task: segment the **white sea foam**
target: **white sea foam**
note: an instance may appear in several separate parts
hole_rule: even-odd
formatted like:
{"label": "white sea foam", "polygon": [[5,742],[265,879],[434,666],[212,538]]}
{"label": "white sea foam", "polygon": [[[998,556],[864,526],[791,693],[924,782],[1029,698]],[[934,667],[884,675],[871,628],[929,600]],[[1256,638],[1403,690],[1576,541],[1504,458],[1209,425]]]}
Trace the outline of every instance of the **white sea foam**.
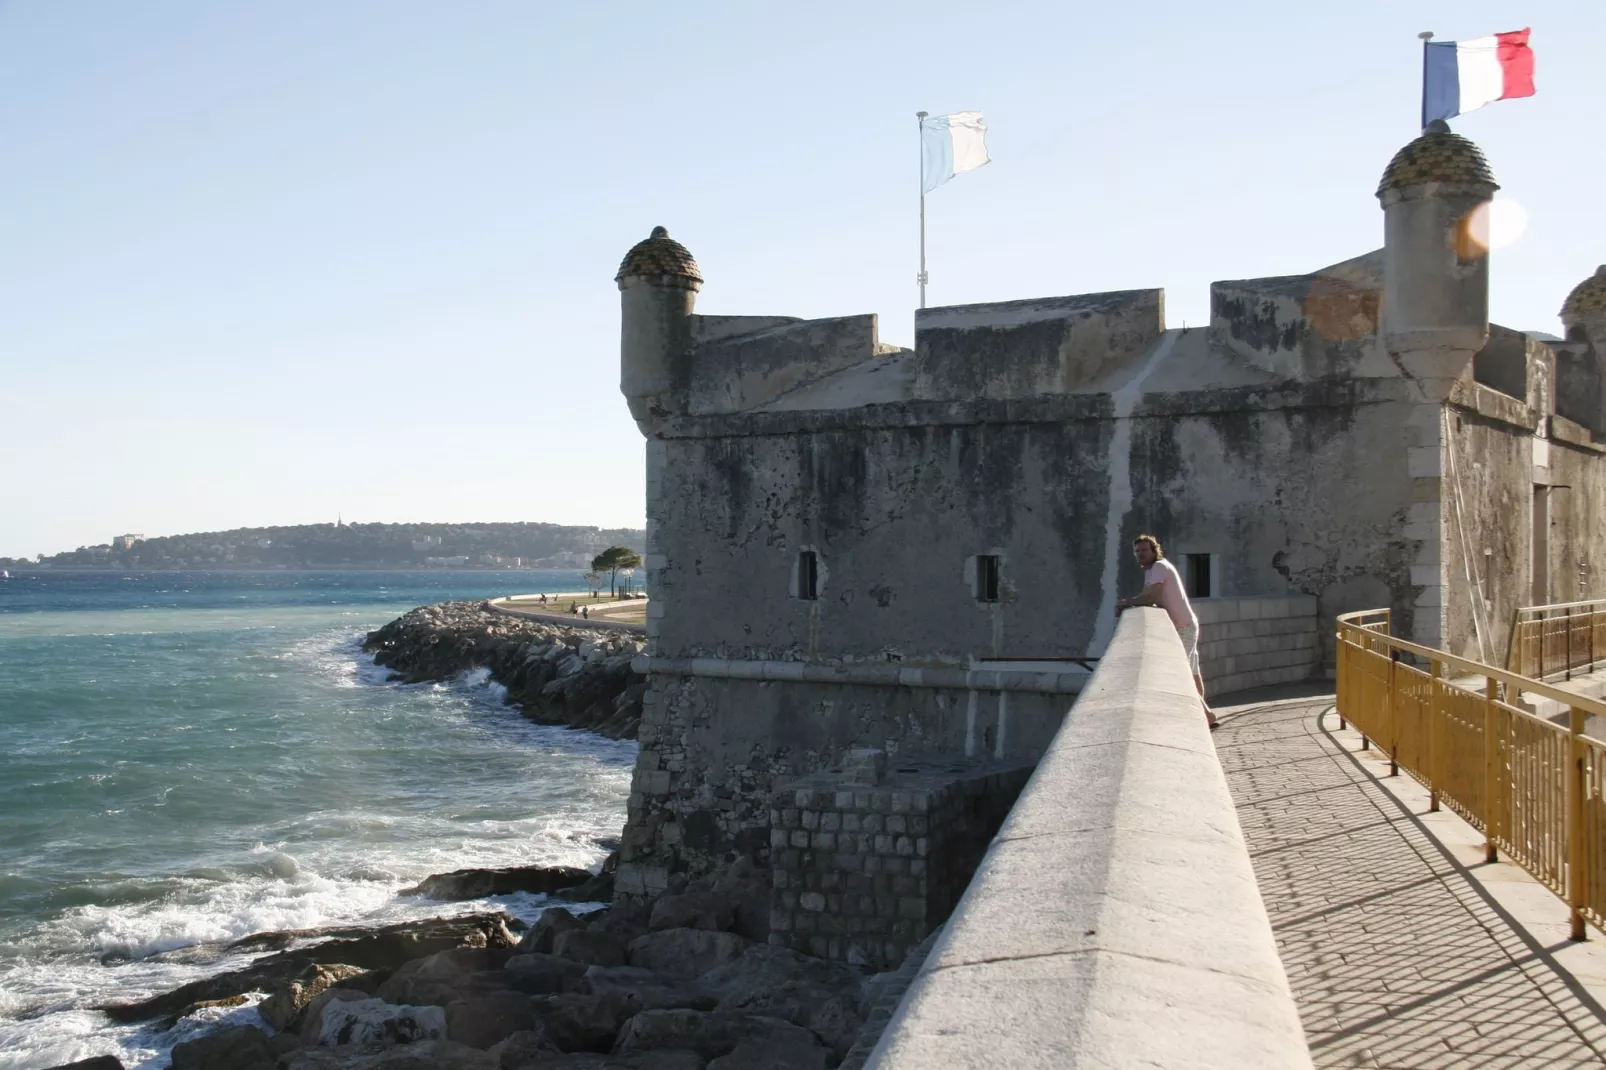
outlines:
{"label": "white sea foam", "polygon": [[[441,734],[444,779],[438,786],[414,773],[411,782],[431,785],[423,797],[390,805],[370,790],[348,793],[354,805],[336,805],[263,822],[253,846],[200,854],[183,874],[108,879],[92,905],[74,906],[0,939],[0,1070],[29,1070],[109,1052],[144,1070],[166,1067],[172,1045],[223,1017],[254,1018],[250,1008],[208,1011],[163,1034],[148,1026],[114,1026],[91,1007],[138,999],[243,963],[251,957],[221,951],[228,942],[262,931],[382,924],[482,909],[502,909],[530,921],[545,907],[546,897],[523,894],[449,905],[395,894],[428,874],[462,868],[527,865],[595,865],[603,855],[595,840],[619,833],[635,745],[531,723],[503,705],[507,693],[482,670],[440,685],[395,686],[360,648],[361,640],[344,625],[289,642],[273,657],[283,668],[257,675],[321,681],[320,718],[396,725],[404,740]],[[368,777],[369,763],[387,754],[343,747],[334,752],[351,777]],[[301,721],[286,721],[286,737],[314,749],[330,745]],[[493,770],[470,766],[461,778],[448,775],[454,753]],[[175,729],[199,722],[189,718],[161,728],[176,740],[195,736]],[[151,798],[165,797],[172,785],[151,785]],[[373,705],[386,692],[398,696],[388,707]]]}

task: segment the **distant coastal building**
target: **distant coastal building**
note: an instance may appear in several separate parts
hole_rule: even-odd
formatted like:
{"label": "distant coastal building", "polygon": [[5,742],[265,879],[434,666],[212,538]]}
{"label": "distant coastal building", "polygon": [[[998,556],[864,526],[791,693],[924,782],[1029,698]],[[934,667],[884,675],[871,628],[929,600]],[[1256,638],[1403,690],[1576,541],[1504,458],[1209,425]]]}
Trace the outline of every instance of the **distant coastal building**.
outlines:
{"label": "distant coastal building", "polygon": [[145,536],[141,534],[122,534],[114,537],[111,544],[113,551],[127,551],[140,542],[145,541]]}
{"label": "distant coastal building", "polygon": [[809,829],[771,827],[794,813],[773,802],[776,786],[835,769],[864,749],[885,751],[889,775],[962,760],[1035,761],[1069,706],[1070,659],[1098,657],[1112,636],[1116,596],[1141,586],[1129,546],[1139,532],[1157,532],[1199,601],[1208,684],[1225,690],[1323,673],[1330,665],[1334,614],[1388,606],[1395,634],[1485,662],[1500,663],[1515,608],[1606,595],[1606,266],[1566,296],[1562,341],[1490,323],[1486,213],[1498,184],[1480,149],[1439,122],[1396,153],[1379,182],[1383,248],[1308,274],[1214,282],[1208,326],[1169,328],[1158,288],[919,310],[913,350],[882,343],[875,314],[823,319],[695,314],[704,278],[692,254],[659,227],[620,264],[622,392],[646,441],[649,688],[618,876],[620,895],[652,894],[742,853],[763,862],[812,838]]}

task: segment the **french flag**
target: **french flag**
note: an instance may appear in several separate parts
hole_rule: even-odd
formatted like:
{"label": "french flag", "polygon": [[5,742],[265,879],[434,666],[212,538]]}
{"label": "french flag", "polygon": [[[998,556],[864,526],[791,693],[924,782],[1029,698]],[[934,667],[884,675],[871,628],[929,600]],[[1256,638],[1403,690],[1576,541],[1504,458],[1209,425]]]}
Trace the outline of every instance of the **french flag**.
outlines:
{"label": "french flag", "polygon": [[1423,127],[1433,120],[1443,120],[1474,110],[1494,101],[1534,95],[1534,55],[1529,45],[1530,29],[1456,42],[1427,42],[1424,57]]}

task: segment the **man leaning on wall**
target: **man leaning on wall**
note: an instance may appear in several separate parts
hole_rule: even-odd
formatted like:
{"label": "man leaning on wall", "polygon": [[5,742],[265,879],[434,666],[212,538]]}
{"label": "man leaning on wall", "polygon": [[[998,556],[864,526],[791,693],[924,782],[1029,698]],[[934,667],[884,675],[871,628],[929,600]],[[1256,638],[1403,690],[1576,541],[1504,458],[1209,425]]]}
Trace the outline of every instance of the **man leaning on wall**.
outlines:
{"label": "man leaning on wall", "polygon": [[1187,654],[1195,685],[1200,696],[1209,727],[1214,730],[1219,723],[1205,700],[1198,650],[1199,625],[1177,570],[1165,557],[1159,540],[1154,535],[1140,534],[1133,541],[1133,551],[1139,565],[1144,571],[1144,588],[1138,595],[1116,602],[1117,612],[1137,606],[1159,607],[1165,609],[1177,631]]}

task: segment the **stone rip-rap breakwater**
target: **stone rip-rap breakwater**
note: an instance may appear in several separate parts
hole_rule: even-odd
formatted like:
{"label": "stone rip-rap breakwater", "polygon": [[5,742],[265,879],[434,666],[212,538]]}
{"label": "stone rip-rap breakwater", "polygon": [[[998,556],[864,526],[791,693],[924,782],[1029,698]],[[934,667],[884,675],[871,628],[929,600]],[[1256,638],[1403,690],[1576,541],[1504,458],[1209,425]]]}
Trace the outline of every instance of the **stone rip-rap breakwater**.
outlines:
{"label": "stone rip-rap breakwater", "polygon": [[422,606],[369,634],[363,645],[378,665],[393,670],[391,679],[406,683],[442,681],[476,669],[487,669],[490,679],[506,689],[508,703],[519,706],[524,715],[537,722],[589,730],[613,739],[636,739],[647,680],[629,667],[641,648],[632,636],[615,631],[511,616],[488,608],[485,603],[464,601]]}

